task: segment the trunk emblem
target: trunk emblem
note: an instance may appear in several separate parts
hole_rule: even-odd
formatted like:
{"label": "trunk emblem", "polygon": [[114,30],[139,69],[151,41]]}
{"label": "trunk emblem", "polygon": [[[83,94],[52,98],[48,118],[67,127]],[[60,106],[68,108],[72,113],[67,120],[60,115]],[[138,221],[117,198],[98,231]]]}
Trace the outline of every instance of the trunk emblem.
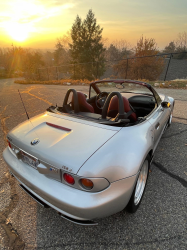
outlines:
{"label": "trunk emblem", "polygon": [[31,145],[35,145],[39,143],[41,141],[37,138],[35,138],[35,139],[31,141]]}

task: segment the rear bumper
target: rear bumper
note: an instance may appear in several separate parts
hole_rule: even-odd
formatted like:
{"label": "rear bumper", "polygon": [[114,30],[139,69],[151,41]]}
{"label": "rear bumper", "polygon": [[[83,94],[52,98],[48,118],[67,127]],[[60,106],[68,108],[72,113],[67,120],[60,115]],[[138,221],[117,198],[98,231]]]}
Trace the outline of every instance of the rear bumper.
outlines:
{"label": "rear bumper", "polygon": [[24,163],[16,158],[10,151],[8,147],[4,150],[3,155],[4,159],[8,166],[10,170],[19,182],[31,193],[46,204],[59,212],[64,215],[76,220],[90,220],[105,217],[111,215],[124,209],[128,202],[132,193],[135,183],[136,179],[136,175],[131,177],[114,182],[106,189],[100,192],[94,193],[87,192],[70,187],[69,186],[55,180],[48,178],[44,174],[40,174],[37,170]]}

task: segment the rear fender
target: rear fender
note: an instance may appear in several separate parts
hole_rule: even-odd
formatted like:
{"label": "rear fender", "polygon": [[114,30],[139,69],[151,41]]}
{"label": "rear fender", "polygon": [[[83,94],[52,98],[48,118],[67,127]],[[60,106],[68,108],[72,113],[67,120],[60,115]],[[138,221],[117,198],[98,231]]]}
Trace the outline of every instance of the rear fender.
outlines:
{"label": "rear fender", "polygon": [[103,177],[112,182],[135,175],[138,173],[145,159],[149,153],[153,148],[153,143],[154,139],[151,124],[147,121],[142,123],[131,127],[124,127],[114,136],[107,142],[84,163],[77,173],[78,175],[88,177]]}

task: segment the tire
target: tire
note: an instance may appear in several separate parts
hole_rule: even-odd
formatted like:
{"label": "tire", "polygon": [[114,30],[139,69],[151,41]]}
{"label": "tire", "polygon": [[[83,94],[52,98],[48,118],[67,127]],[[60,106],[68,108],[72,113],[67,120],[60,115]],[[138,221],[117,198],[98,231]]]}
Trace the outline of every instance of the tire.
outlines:
{"label": "tire", "polygon": [[172,120],[172,114],[171,114],[168,121],[168,127],[166,128],[169,128],[171,124]]}
{"label": "tire", "polygon": [[171,124],[172,120],[174,107],[175,103],[175,100],[173,103],[173,108],[170,115],[168,122],[168,127],[166,128],[169,128]]}
{"label": "tire", "polygon": [[144,194],[147,183],[148,175],[149,177],[150,160],[150,156],[148,155],[145,160],[141,168],[137,179],[136,184],[130,199],[128,204],[126,208],[129,213],[135,213],[140,205],[141,202]]}

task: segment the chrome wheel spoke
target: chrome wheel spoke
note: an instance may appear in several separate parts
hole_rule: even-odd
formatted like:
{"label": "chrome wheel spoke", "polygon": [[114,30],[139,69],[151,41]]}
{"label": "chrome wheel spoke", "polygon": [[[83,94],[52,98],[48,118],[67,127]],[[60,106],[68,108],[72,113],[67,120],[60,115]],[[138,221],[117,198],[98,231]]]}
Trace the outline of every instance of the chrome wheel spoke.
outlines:
{"label": "chrome wheel spoke", "polygon": [[147,179],[148,169],[148,161],[146,160],[143,165],[140,171],[136,186],[134,200],[134,204],[137,205],[140,201],[144,191]]}

